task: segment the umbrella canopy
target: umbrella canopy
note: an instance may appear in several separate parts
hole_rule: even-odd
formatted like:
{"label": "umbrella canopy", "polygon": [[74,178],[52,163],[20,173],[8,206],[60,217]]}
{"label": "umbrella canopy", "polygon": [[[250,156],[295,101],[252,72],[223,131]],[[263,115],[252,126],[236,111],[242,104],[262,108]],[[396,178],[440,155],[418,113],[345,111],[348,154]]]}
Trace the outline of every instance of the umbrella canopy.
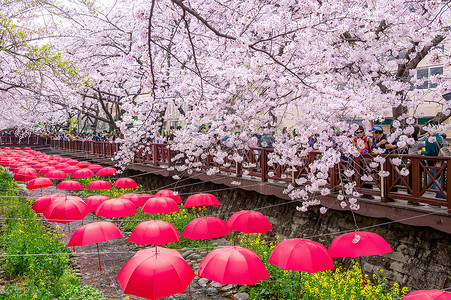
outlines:
{"label": "umbrella canopy", "polygon": [[82,161],[76,164],[76,165],[81,168],[86,168],[90,166],[91,164],[90,162],[86,161]]}
{"label": "umbrella canopy", "polygon": [[86,167],[94,172],[97,172],[102,169],[104,168],[101,165],[97,164],[91,164],[93,165],[88,165],[90,166]]}
{"label": "umbrella canopy", "polygon": [[109,197],[101,195],[94,195],[85,199],[85,204],[86,202],[92,212],[96,212],[97,209],[100,204],[105,201],[110,199]]}
{"label": "umbrella canopy", "polygon": [[152,197],[146,201],[142,209],[142,212],[153,214],[166,213],[170,213],[178,211],[180,211],[180,209],[176,202],[171,198],[167,197]]}
{"label": "umbrella canopy", "polygon": [[65,162],[68,163],[66,164],[73,166],[73,165],[77,165],[79,162],[79,161],[71,159]]}
{"label": "umbrella canopy", "polygon": [[56,169],[54,166],[46,166],[42,167],[39,171],[39,174],[44,175],[48,174],[47,173]]}
{"label": "umbrella canopy", "polygon": [[188,197],[184,204],[184,207],[194,207],[213,206],[219,206],[220,204],[216,197],[210,194],[204,193],[199,193]]}
{"label": "umbrella canopy", "polygon": [[45,176],[46,178],[55,180],[59,179],[63,179],[67,178],[67,176],[65,172],[61,170],[52,170],[48,172],[47,172]]}
{"label": "umbrella canopy", "polygon": [[196,275],[186,261],[178,255],[166,251],[156,252],[147,251],[146,253],[138,254],[133,257],[126,263],[117,276],[119,282],[124,293],[154,300],[179,293],[183,293]]}
{"label": "umbrella canopy", "polygon": [[138,212],[134,204],[130,201],[126,199],[115,198],[103,201],[98,207],[96,211],[96,215],[105,217],[109,218],[118,217],[123,217],[132,215]]}
{"label": "umbrella canopy", "polygon": [[326,247],[319,243],[306,239],[289,239],[281,242],[275,247],[268,261],[270,263],[278,266],[285,270],[315,273],[327,270],[334,270],[334,262]]}
{"label": "umbrella canopy", "polygon": [[50,179],[46,178],[39,177],[37,178],[32,180],[28,183],[27,188],[28,189],[39,189],[49,187],[54,185],[53,183]]}
{"label": "umbrella canopy", "polygon": [[256,252],[250,249],[239,247],[238,246],[234,247],[227,246],[217,249],[216,249],[207,254],[200,264],[198,274],[201,277],[209,279],[224,285],[227,284],[239,284],[252,285],[262,280],[271,277]]}
{"label": "umbrella canopy", "polygon": [[133,189],[138,187],[136,183],[133,179],[129,178],[121,178],[117,180],[116,180],[113,185],[117,188],[122,188]]}
{"label": "umbrella canopy", "polygon": [[103,190],[110,189],[112,188],[111,184],[107,181],[101,180],[97,180],[89,183],[87,187],[88,190]]}
{"label": "umbrella canopy", "polygon": [[53,201],[53,200],[50,195],[46,195],[48,196],[44,196],[40,197],[33,203],[32,208],[36,213],[43,213],[46,209]]}
{"label": "umbrella canopy", "polygon": [[179,194],[173,191],[169,190],[160,190],[162,191],[158,191],[154,196],[155,197],[167,197],[173,199],[178,204],[182,203],[182,200]]}
{"label": "umbrella canopy", "polygon": [[177,230],[173,224],[160,220],[151,220],[139,223],[130,236],[128,240],[131,242],[143,245],[163,245],[169,243],[178,241],[180,236],[179,232]]}
{"label": "umbrella canopy", "polygon": [[151,247],[153,248],[148,248],[140,250],[136,253],[135,254],[133,257],[144,255],[151,255],[154,253],[168,253],[183,258],[183,257],[178,250],[161,247]]}
{"label": "umbrella canopy", "polygon": [[241,232],[246,233],[264,233],[273,229],[268,219],[264,215],[259,212],[253,211],[243,210],[233,214],[228,220],[227,224],[232,230]]}
{"label": "umbrella canopy", "polygon": [[69,166],[67,163],[61,162],[56,165],[55,166],[56,169],[63,170]]}
{"label": "umbrella canopy", "polygon": [[83,187],[80,182],[79,182],[72,180],[61,181],[57,186],[56,189],[63,190],[83,190]]}
{"label": "umbrella canopy", "polygon": [[14,180],[22,182],[27,182],[39,177],[39,174],[32,168],[28,167],[24,167],[19,169],[18,169],[15,175],[14,176]]}
{"label": "umbrella canopy", "polygon": [[118,227],[114,223],[108,222],[95,222],[79,227],[72,235],[68,244],[68,247],[77,246],[82,246],[90,244],[102,242],[123,237],[123,235]]}
{"label": "umbrella canopy", "polygon": [[74,179],[86,178],[95,176],[95,173],[91,170],[84,168],[81,169],[74,172],[71,178]]}
{"label": "umbrella canopy", "polygon": [[138,207],[142,207],[149,198],[148,196],[140,194],[129,193],[127,194],[121,195],[119,198],[127,199],[134,203],[135,206]]}
{"label": "umbrella canopy", "polygon": [[357,257],[373,255],[379,255],[394,251],[380,235],[374,233],[368,232],[362,232],[358,231],[344,234],[337,237],[333,240],[329,248],[329,252],[332,257]]}
{"label": "umbrella canopy", "polygon": [[80,167],[73,165],[68,165],[63,171],[68,174],[72,174],[77,171],[81,169]]}
{"label": "umbrella canopy", "polygon": [[402,298],[402,300],[451,300],[451,292],[447,292],[439,290],[418,290],[409,293]]}
{"label": "umbrella canopy", "polygon": [[65,224],[78,220],[82,220],[89,212],[89,208],[86,203],[81,200],[75,199],[76,197],[69,197],[56,200],[51,203],[44,212],[44,216],[46,217],[49,222],[55,222]]}
{"label": "umbrella canopy", "polygon": [[184,237],[190,239],[211,239],[227,235],[230,231],[230,227],[221,219],[213,217],[200,217],[202,218],[197,218],[188,223],[182,235]]}
{"label": "umbrella canopy", "polygon": [[115,175],[117,173],[117,169],[111,167],[108,167],[101,169],[98,171],[97,172],[97,176],[106,176]]}

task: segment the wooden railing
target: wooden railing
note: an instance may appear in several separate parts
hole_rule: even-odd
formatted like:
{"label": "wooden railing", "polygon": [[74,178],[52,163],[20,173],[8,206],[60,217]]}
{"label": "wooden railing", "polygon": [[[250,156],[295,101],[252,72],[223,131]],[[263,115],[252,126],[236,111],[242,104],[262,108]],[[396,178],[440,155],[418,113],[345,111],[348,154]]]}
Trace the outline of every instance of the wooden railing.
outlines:
{"label": "wooden railing", "polygon": [[13,135],[9,136],[0,136],[0,147],[15,145],[19,146],[20,145],[32,146],[35,145],[50,145],[51,139],[49,138],[37,135],[31,135],[23,137],[20,137]]}
{"label": "wooden railing", "polygon": [[[355,190],[362,194],[380,197],[382,202],[389,202],[398,199],[416,203],[424,203],[451,208],[451,179],[448,175],[448,168],[451,164],[451,157],[431,157],[412,155],[380,155],[386,159],[376,168],[372,168],[370,164],[374,156],[363,154],[362,156],[351,159],[343,158],[338,165],[329,170],[329,175],[327,179],[327,187],[334,193],[341,193],[346,191],[346,184],[356,182]],[[320,153],[314,152],[302,158],[300,166],[295,167],[274,163],[269,163],[274,150],[263,148],[253,148],[240,154],[245,159],[237,163],[227,156],[221,160],[213,159],[211,155],[204,155],[198,159],[197,171],[206,171],[211,168],[217,168],[221,171],[237,177],[251,176],[264,182],[269,180],[273,182],[290,183],[295,186],[307,179],[310,165]],[[135,156],[135,163],[140,163],[164,167],[173,167],[184,164],[186,158],[182,155],[175,153],[164,144],[149,144],[146,150],[140,150]],[[119,148],[119,144],[107,142],[79,141],[67,141],[51,140],[51,148],[77,152],[83,152],[102,157],[114,157]],[[380,175],[385,171],[390,173],[385,177]],[[408,175],[404,176],[403,169],[408,170]],[[372,178],[367,178],[369,174]]]}

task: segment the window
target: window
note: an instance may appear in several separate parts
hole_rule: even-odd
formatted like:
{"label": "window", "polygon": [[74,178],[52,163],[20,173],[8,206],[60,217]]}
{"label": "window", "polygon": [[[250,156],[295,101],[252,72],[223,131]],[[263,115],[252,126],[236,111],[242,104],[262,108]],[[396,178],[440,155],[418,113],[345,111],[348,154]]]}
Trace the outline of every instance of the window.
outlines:
{"label": "window", "polygon": [[438,66],[440,67],[433,67],[422,69],[418,69],[417,72],[417,79],[425,79],[424,83],[423,84],[416,87],[418,89],[424,89],[433,88],[437,87],[437,84],[432,84],[434,83],[429,82],[429,78],[436,75],[442,75],[443,73],[443,66]]}

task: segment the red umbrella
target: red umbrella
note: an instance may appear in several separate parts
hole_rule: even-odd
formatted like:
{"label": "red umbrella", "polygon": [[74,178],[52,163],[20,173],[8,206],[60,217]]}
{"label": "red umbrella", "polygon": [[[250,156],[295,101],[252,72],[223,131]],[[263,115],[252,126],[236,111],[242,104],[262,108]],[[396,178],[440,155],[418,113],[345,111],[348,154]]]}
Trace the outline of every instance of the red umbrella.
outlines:
{"label": "red umbrella", "polygon": [[91,210],[91,212],[95,212],[100,204],[104,201],[109,200],[110,200],[110,198],[106,196],[100,195],[94,195],[85,199],[85,201],[90,208]]}
{"label": "red umbrella", "polygon": [[9,170],[12,172],[16,171],[15,170],[20,168],[24,166],[26,164],[22,162],[15,162],[9,165]]}
{"label": "red umbrella", "polygon": [[380,235],[369,232],[365,232],[357,231],[355,232],[347,233],[339,236],[334,239],[331,244],[329,248],[329,252],[332,257],[357,257],[373,255],[379,255],[394,251]]}
{"label": "red umbrella", "polygon": [[[336,237],[332,242],[329,248],[329,252],[332,257],[359,257],[373,255],[381,255],[393,251],[387,242],[379,235],[374,233],[368,232],[361,232],[357,231],[355,232],[347,233]],[[364,286],[364,273],[363,268],[362,269],[362,286]],[[360,262],[361,268],[363,264]]]}
{"label": "red umbrella", "polygon": [[81,246],[96,243],[97,245],[97,249],[99,265],[99,269],[101,272],[101,264],[99,251],[99,247],[98,243],[106,241],[123,237],[123,235],[119,229],[116,225],[110,222],[95,222],[83,226],[74,231],[68,244],[68,247]]}
{"label": "red umbrella", "polygon": [[29,150],[33,150],[29,147],[25,147],[22,149],[28,151]]}
{"label": "red umbrella", "polygon": [[89,165],[87,168],[93,171],[93,172],[97,172],[102,169],[104,168],[100,165],[96,164],[92,164],[93,165]]}
{"label": "red umbrella", "polygon": [[57,165],[59,163],[57,161],[53,160],[49,161],[48,160],[47,164],[53,166]]}
{"label": "red umbrella", "polygon": [[43,168],[47,166],[47,164],[43,163],[36,163],[38,164],[34,164],[33,168],[37,171],[39,171]]}
{"label": "red umbrella", "polygon": [[239,247],[238,246],[234,247],[227,246],[217,249],[216,249],[207,254],[200,264],[198,274],[201,277],[209,279],[224,285],[227,284],[237,284],[252,285],[262,280],[271,277],[256,252],[250,249]]}
{"label": "red umbrella", "polygon": [[264,233],[272,229],[272,227],[268,220],[264,215],[259,212],[255,211],[242,210],[233,214],[228,220],[227,224],[232,230],[241,232],[246,233]]}
{"label": "red umbrella", "polygon": [[179,193],[169,190],[162,190],[158,192],[153,196],[156,197],[167,197],[173,199],[178,204],[182,203],[182,199],[181,199],[180,195],[177,194]]}
{"label": "red umbrella", "polygon": [[106,200],[101,203],[98,207],[96,211],[96,215],[105,217],[109,218],[118,217],[123,217],[132,215],[138,212],[134,204],[130,201],[126,199],[114,198],[115,199]]}
{"label": "red umbrella", "polygon": [[49,171],[45,176],[46,178],[55,180],[58,179],[63,179],[67,178],[67,176],[65,172],[61,170],[51,170],[53,171]]}
{"label": "red umbrella", "polygon": [[39,189],[49,187],[54,185],[52,181],[50,179],[46,178],[39,177],[35,179],[30,181],[27,186],[27,189]]}
{"label": "red umbrella", "polygon": [[39,174],[44,175],[48,174],[47,173],[56,169],[54,166],[45,166],[39,170]]}
{"label": "red umbrella", "polygon": [[121,178],[117,180],[116,180],[113,185],[117,188],[124,188],[133,189],[138,187],[136,183],[133,179],[129,178]]}
{"label": "red umbrella", "polygon": [[404,300],[451,300],[451,292],[447,292],[439,290],[418,290],[409,293],[401,299]]}
{"label": "red umbrella", "polygon": [[78,170],[74,172],[71,178],[74,179],[86,178],[95,176],[95,173],[91,170],[84,168],[79,170]]}
{"label": "red umbrella", "polygon": [[67,165],[67,166],[63,171],[66,173],[71,174],[81,169],[80,167],[73,165]]}
{"label": "red umbrella", "polygon": [[118,227],[114,223],[108,222],[95,222],[80,227],[73,233],[68,244],[68,247],[78,246],[82,246],[90,244],[102,242],[123,237],[123,235]]}
{"label": "red umbrella", "polygon": [[76,197],[69,197],[56,200],[51,203],[44,212],[44,216],[46,217],[49,222],[55,222],[65,224],[78,220],[82,220],[89,212],[89,208],[86,203],[81,200],[75,199]]}
{"label": "red umbrella", "polygon": [[57,186],[56,189],[63,190],[83,190],[83,187],[80,182],[79,182],[72,180],[61,181]]}
{"label": "red umbrella", "polygon": [[130,194],[125,194],[120,196],[119,198],[126,199],[127,199],[134,203],[136,207],[142,207],[149,198],[148,196],[140,194],[128,193]]}
{"label": "red umbrella", "polygon": [[22,182],[27,182],[39,177],[39,175],[33,168],[25,167],[26,168],[22,168],[18,169],[18,170],[14,176],[14,180]]}
{"label": "red umbrella", "polygon": [[79,162],[79,161],[71,159],[65,162],[67,163],[67,164],[72,166],[78,164]]}
{"label": "red umbrella", "polygon": [[119,282],[124,293],[154,300],[175,294],[184,292],[190,283],[195,278],[195,274],[186,261],[179,255],[164,251],[158,252],[149,252],[142,254],[138,254],[133,257],[126,263],[117,276]]}
{"label": "red umbrella", "polygon": [[48,196],[44,196],[40,197],[33,203],[32,208],[36,213],[43,213],[46,209],[53,201],[53,200],[50,195],[46,195]]}
{"label": "red umbrella", "polygon": [[97,172],[97,176],[106,176],[115,175],[117,172],[118,171],[114,168],[110,167],[106,167],[106,168],[101,169]]}
{"label": "red umbrella", "polygon": [[14,151],[20,151],[23,150],[19,147],[16,147],[15,146]]}
{"label": "red umbrella", "polygon": [[56,165],[55,166],[56,169],[63,170],[69,166],[67,163],[59,162],[61,163],[59,163]]}
{"label": "red umbrella", "polygon": [[76,164],[76,165],[80,167],[81,168],[86,168],[90,166],[91,164],[90,162],[86,161],[82,161]]}
{"label": "red umbrella", "polygon": [[211,239],[227,235],[230,231],[230,227],[221,219],[213,217],[200,217],[202,218],[197,218],[188,223],[182,235],[184,237],[190,239],[199,239],[199,244],[201,239]]}
{"label": "red umbrella", "polygon": [[145,221],[138,224],[131,234],[128,240],[131,242],[143,245],[162,245],[178,241],[180,236],[179,233],[173,224],[160,220],[151,220],[149,221]]}
{"label": "red umbrella", "polygon": [[170,213],[175,212],[180,210],[180,209],[176,202],[172,199],[168,197],[155,197],[148,199],[145,203],[142,209],[142,212],[153,214],[166,213]]}
{"label": "red umbrella", "polygon": [[270,263],[278,266],[285,270],[298,271],[300,275],[299,282],[299,298],[301,298],[301,280],[302,272],[314,273],[334,269],[334,262],[326,247],[319,243],[306,239],[289,239],[281,242],[275,247],[268,261]]}
{"label": "red umbrella", "polygon": [[110,189],[112,188],[111,184],[107,181],[100,180],[96,180],[89,183],[87,187],[88,190],[103,190]]}
{"label": "red umbrella", "polygon": [[216,197],[210,194],[204,193],[199,193],[188,197],[184,204],[184,207],[195,207],[212,206],[216,206],[220,205],[220,204]]}

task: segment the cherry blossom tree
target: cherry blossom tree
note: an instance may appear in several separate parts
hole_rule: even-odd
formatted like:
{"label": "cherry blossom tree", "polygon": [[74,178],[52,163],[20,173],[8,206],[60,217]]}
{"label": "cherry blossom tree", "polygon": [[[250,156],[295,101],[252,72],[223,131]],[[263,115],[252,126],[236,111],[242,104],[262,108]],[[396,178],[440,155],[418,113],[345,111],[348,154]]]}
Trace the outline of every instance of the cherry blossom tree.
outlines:
{"label": "cherry blossom tree", "polygon": [[[302,158],[316,148],[324,155],[310,166],[310,184],[303,190],[291,189],[292,197],[307,199],[309,193],[327,194],[326,181],[328,170],[340,161],[340,157],[358,155],[349,138],[356,128],[352,121],[361,118],[364,125],[392,114],[400,122],[395,124],[392,136],[400,141],[399,146],[405,146],[413,141],[409,137],[414,119],[423,115],[417,108],[427,99],[441,104],[442,111],[439,117],[443,120],[449,116],[449,103],[440,96],[450,90],[446,74],[429,79],[438,85],[434,91],[416,90],[411,92],[411,88],[422,84],[414,75],[419,63],[426,60],[449,67],[449,53],[440,51],[435,47],[449,41],[449,3],[445,1],[288,1],[225,1],[208,4],[198,1],[156,0],[128,2],[135,21],[133,25],[137,38],[130,47],[131,52],[122,59],[121,68],[126,71],[137,66],[136,57],[148,62],[149,70],[142,82],[143,89],[151,95],[143,101],[125,97],[122,106],[126,113],[118,125],[124,132],[131,127],[125,139],[127,147],[123,147],[122,158],[132,158],[131,151],[146,133],[158,131],[162,122],[162,113],[170,105],[178,108],[186,125],[177,134],[173,149],[185,153],[187,165],[179,169],[196,169],[202,156],[210,153],[218,163],[230,154],[215,147],[217,140],[227,137],[226,146],[236,152],[234,160],[241,162],[251,136],[278,131],[281,120],[292,119],[294,136],[279,139],[275,145],[275,154],[270,161],[295,166],[302,164]],[[313,148],[308,144],[308,140],[314,133],[320,136]],[[208,133],[200,132],[199,127],[209,125]]]}
{"label": "cherry blossom tree", "polygon": [[[281,0],[213,1],[152,0],[148,1],[126,0],[109,3],[77,2],[75,10],[65,15],[72,25],[59,27],[58,47],[64,56],[72,60],[81,74],[89,76],[89,82],[76,88],[78,106],[65,105],[71,110],[117,126],[125,135],[119,158],[124,165],[131,160],[144,138],[162,129],[166,108],[175,107],[180,113],[180,121],[186,124],[176,135],[172,148],[183,155],[185,165],[178,170],[190,172],[199,168],[199,161],[211,154],[215,162],[223,163],[226,157],[237,163],[243,162],[250,140],[258,135],[276,132],[275,151],[268,162],[295,167],[303,164],[305,156],[317,149],[323,154],[309,166],[309,175],[302,188],[289,187],[289,191],[293,198],[306,200],[305,209],[312,194],[329,194],[326,187],[328,172],[341,158],[359,155],[350,138],[357,127],[356,119],[367,125],[376,120],[382,121],[391,114],[394,118],[392,137],[397,139],[401,148],[411,143],[412,123],[423,114],[418,108],[426,101],[434,102],[442,108],[438,118],[442,121],[450,116],[450,103],[440,96],[450,91],[450,84],[446,73],[428,79],[438,86],[433,90],[414,89],[425,81],[415,77],[416,69],[424,60],[450,68],[450,54],[436,46],[449,43],[450,17],[449,1],[368,0],[364,1]],[[287,135],[280,135],[280,126],[288,121],[292,124]],[[308,143],[313,134],[319,135],[314,146]],[[218,140],[225,140],[224,147],[217,147]],[[204,126],[209,128],[205,133],[199,129]],[[219,170],[212,168],[210,174]]]}

